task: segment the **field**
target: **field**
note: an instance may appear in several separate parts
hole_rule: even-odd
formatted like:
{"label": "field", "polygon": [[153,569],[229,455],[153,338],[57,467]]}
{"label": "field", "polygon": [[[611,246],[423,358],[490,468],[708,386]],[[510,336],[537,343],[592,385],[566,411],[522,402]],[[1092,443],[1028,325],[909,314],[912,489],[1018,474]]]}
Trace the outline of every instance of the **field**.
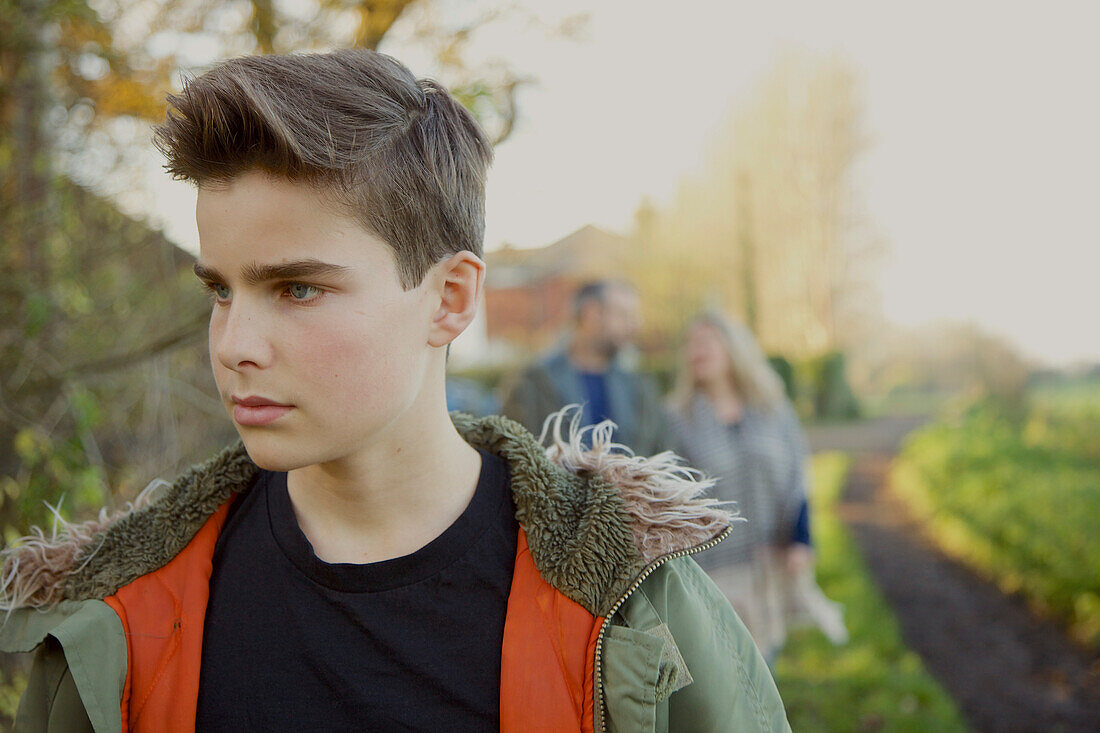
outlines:
{"label": "field", "polygon": [[921,520],[940,547],[998,584],[1007,593],[1022,593],[1037,611],[1065,622],[1075,640],[1100,648],[1100,493],[1100,389],[1071,388],[1035,391],[1025,418],[1012,421],[988,406],[975,407],[952,419],[945,419],[911,436],[895,464],[891,486]]}
{"label": "field", "polygon": [[834,511],[849,467],[847,457],[836,452],[814,456],[813,532],[818,555],[817,580],[828,597],[845,605],[845,620],[852,639],[847,645],[835,647],[817,630],[802,630],[793,634],[776,664],[776,678],[793,730],[803,732],[824,731],[964,731],[968,729],[952,701],[924,669],[919,657],[904,646],[893,614],[874,586],[856,548]]}

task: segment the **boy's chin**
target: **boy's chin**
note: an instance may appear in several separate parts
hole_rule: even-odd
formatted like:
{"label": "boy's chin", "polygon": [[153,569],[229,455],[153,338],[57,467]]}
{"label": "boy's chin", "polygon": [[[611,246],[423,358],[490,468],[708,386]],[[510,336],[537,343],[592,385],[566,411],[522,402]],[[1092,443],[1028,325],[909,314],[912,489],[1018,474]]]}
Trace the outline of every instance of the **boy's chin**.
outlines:
{"label": "boy's chin", "polygon": [[253,462],[261,469],[277,472],[285,472],[317,463],[300,449],[295,450],[285,444],[285,440],[278,439],[271,436],[262,436],[252,435],[239,431],[246,451]]}

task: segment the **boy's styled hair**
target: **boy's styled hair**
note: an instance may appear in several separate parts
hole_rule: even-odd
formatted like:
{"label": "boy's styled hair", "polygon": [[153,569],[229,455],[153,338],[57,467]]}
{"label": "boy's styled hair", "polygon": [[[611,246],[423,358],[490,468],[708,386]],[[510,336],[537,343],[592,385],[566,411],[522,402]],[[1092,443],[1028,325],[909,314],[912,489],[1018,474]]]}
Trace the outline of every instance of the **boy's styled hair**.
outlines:
{"label": "boy's styled hair", "polygon": [[484,193],[486,170],[492,158],[492,145],[472,115],[434,80],[417,80],[406,67],[387,55],[360,49],[323,54],[247,56],[226,61],[187,81],[179,95],[169,95],[167,118],[154,132],[154,144],[168,158],[166,169],[177,179],[189,180],[200,186],[226,184],[241,174],[254,169],[317,187],[368,230],[385,240],[393,249],[401,283],[405,290],[417,286],[433,263],[466,249],[481,257],[484,232]]}

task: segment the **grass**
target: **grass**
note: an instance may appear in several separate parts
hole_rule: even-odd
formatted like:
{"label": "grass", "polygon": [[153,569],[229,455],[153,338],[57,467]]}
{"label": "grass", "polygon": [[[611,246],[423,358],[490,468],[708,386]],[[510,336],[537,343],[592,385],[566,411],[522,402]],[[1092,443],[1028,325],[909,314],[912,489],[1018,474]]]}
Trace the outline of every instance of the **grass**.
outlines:
{"label": "grass", "polygon": [[1054,383],[1038,385],[1030,391],[1032,402],[1038,407],[1050,408],[1064,414],[1069,413],[1096,412],[1100,411],[1100,376],[1091,378],[1069,379]]}
{"label": "grass", "polygon": [[849,469],[849,458],[839,452],[815,455],[813,466],[814,490],[813,528],[818,557],[817,580],[828,597],[845,605],[845,620],[852,639],[845,646],[834,646],[817,630],[794,631],[776,665],[776,679],[793,730],[802,733],[820,731],[952,732],[968,730],[953,701],[926,671],[919,657],[904,645],[894,615],[873,584],[857,548],[834,512]]}
{"label": "grass", "polygon": [[896,389],[888,393],[864,397],[860,402],[864,418],[872,418],[886,416],[918,416],[934,414],[938,412],[955,397],[953,393],[947,390],[909,388],[911,389]]}

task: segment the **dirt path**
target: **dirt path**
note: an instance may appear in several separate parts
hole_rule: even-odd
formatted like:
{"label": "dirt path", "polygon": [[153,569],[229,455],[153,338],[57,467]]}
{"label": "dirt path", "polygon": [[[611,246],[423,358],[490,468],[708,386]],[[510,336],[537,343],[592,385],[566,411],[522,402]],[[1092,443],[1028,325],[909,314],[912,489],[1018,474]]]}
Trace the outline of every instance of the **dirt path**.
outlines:
{"label": "dirt path", "polygon": [[878,420],[850,426],[812,428],[808,433],[813,448],[850,450],[856,457],[846,494],[838,509],[863,554],[874,579],[898,617],[905,642],[922,657],[928,669],[952,695],[974,728],[980,731],[1077,731],[1092,733],[1100,732],[1100,655],[1086,652],[1071,643],[1056,625],[1034,618],[1019,599],[1006,597],[993,586],[942,555],[921,536],[919,529],[885,485],[890,462],[900,438],[920,420]]}

